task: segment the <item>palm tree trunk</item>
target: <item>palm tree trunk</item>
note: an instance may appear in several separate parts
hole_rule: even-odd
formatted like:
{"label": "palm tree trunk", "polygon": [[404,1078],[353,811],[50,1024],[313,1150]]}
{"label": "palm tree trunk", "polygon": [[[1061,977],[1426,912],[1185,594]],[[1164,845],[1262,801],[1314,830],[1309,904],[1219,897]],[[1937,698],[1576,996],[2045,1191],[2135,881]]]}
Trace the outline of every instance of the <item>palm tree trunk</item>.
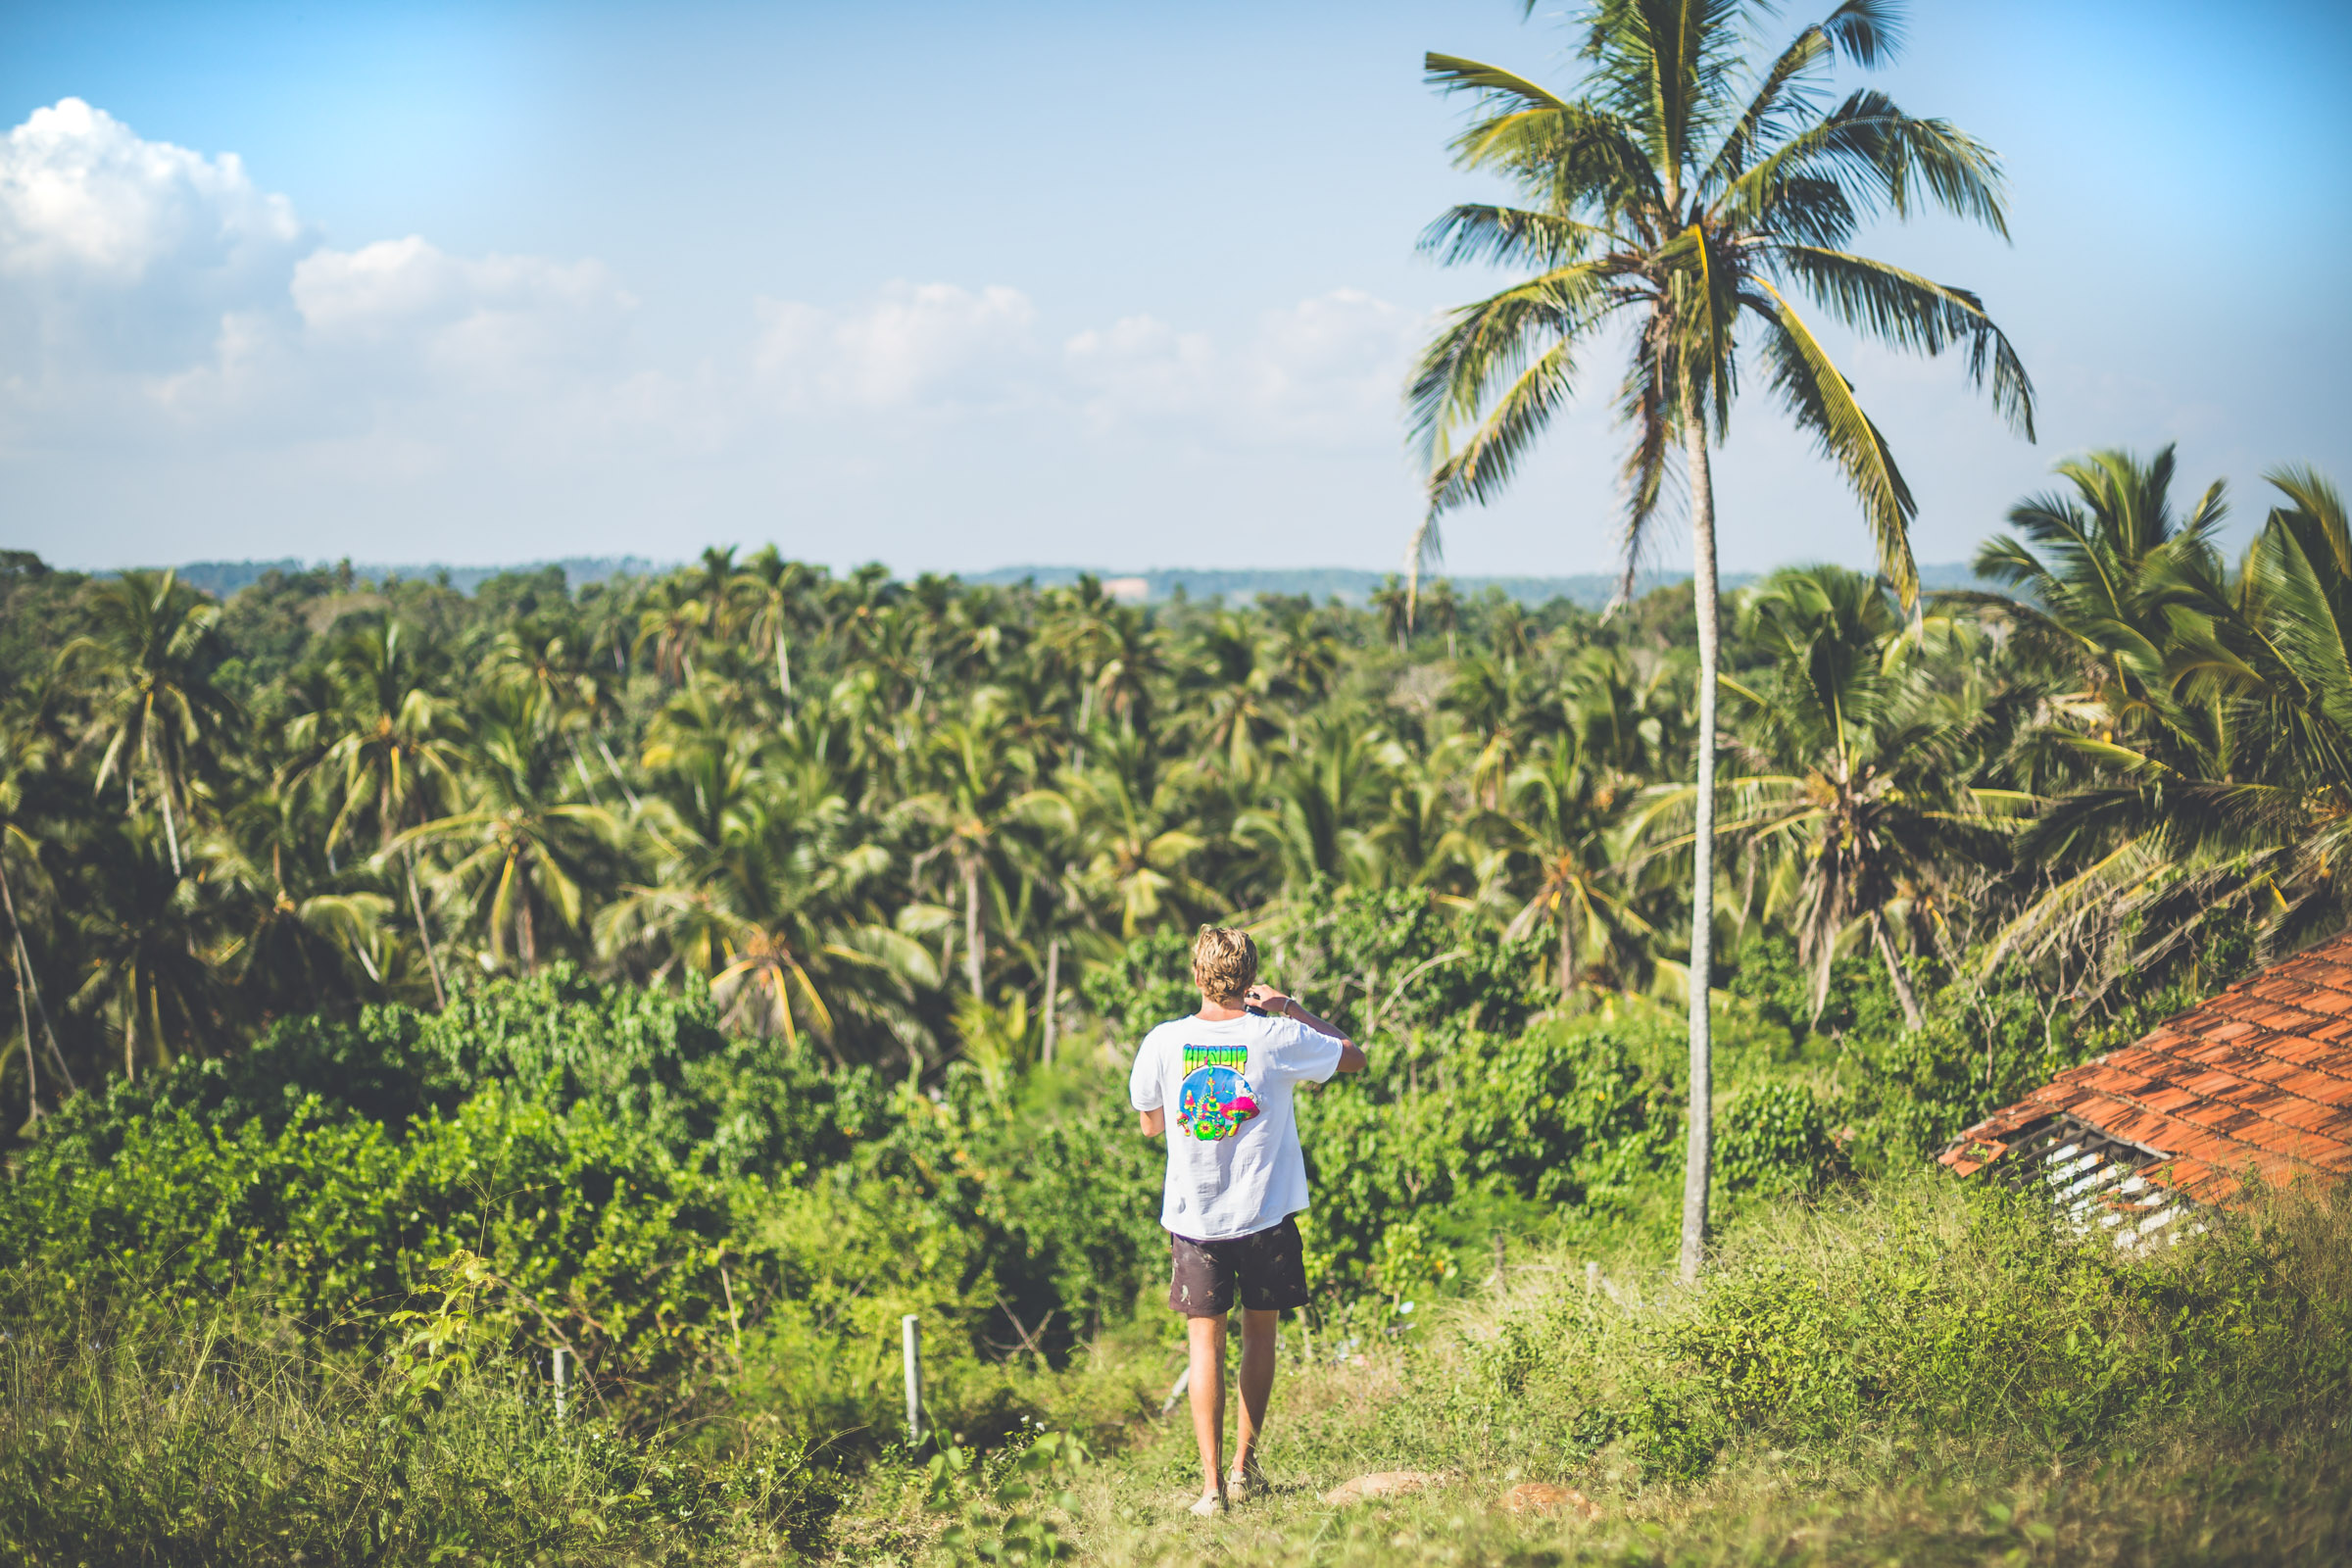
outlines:
{"label": "palm tree trunk", "polygon": [[575,769],[592,804],[601,809],[601,801],[596,793],[592,778],[585,764],[584,756],[577,745],[576,737],[567,734],[565,738],[575,763]]}
{"label": "palm tree trunk", "polygon": [[1567,1002],[1575,990],[1579,977],[1579,962],[1574,928],[1574,913],[1563,900],[1559,937],[1559,987],[1563,1004]]}
{"label": "palm tree trunk", "polygon": [[639,807],[640,802],[628,785],[609,746],[600,733],[596,738],[600,753],[606,761],[609,769],[632,810]]}
{"label": "palm tree trunk", "polygon": [[24,1039],[24,1051],[27,1076],[28,1128],[36,1123],[40,1114],[37,1094],[37,1079],[30,1014],[26,994],[28,978],[21,957],[12,952],[17,983],[17,997]]}
{"label": "palm tree trunk", "polygon": [[1889,976],[1896,999],[1904,1015],[1906,1032],[1915,1032],[1923,1026],[1922,1013],[1913,989],[1901,965],[1884,922],[1881,912],[1874,910],[1871,917],[1874,939],[1879,953]]}
{"label": "palm tree trunk", "polygon": [[0,906],[4,906],[10,926],[13,947],[23,985],[29,993],[32,1005],[39,1015],[50,1056],[69,1094],[77,1093],[77,1086],[66,1063],[55,1037],[54,1029],[41,997],[13,898],[13,890],[6,876],[4,863],[0,863]]}
{"label": "palm tree trunk", "polygon": [[446,1010],[446,991],[422,905],[416,873],[414,845],[406,855],[406,879],[414,915],[435,993],[437,1009]]}
{"label": "palm tree trunk", "polygon": [[792,696],[792,685],[788,656],[787,643],[779,624],[774,636],[775,659],[781,696],[788,702]]}
{"label": "palm tree trunk", "polygon": [[1045,1064],[1051,1066],[1054,1060],[1058,1029],[1058,971],[1059,940],[1057,936],[1050,938],[1047,961],[1045,1006],[1042,1054]]}
{"label": "palm tree trunk", "polygon": [[535,923],[532,915],[530,890],[527,882],[520,890],[516,903],[516,920],[518,951],[526,976],[535,973],[536,963]]}
{"label": "palm tree trunk", "polygon": [[159,764],[160,787],[158,792],[161,799],[171,859],[175,878],[182,874],[181,858],[172,799],[172,793],[170,771]]}
{"label": "palm tree trunk", "polygon": [[1711,1171],[1711,1045],[1712,902],[1718,639],[1718,594],[1715,526],[1707,438],[1694,391],[1684,376],[1681,409],[1689,477],[1694,570],[1693,577],[1699,661],[1696,725],[1696,773],[1689,990],[1690,1097],[1680,1261],[1680,1276],[1687,1284],[1698,1278],[1706,1248]]}
{"label": "palm tree trunk", "polygon": [[976,859],[966,863],[964,868],[965,939],[965,957],[967,980],[971,996],[977,1000],[983,999],[983,974],[979,898],[979,868]]}
{"label": "palm tree trunk", "polygon": [[49,1004],[40,998],[40,980],[33,972],[33,956],[24,944],[24,925],[17,917],[17,900],[7,883],[7,867],[0,867],[0,903],[7,905],[7,926],[17,948],[17,963],[33,995],[33,1010],[40,1015],[40,1036],[49,1048],[49,1064],[57,1068],[57,1077],[66,1084],[66,1093],[80,1093],[82,1086],[73,1081],[73,1069],[66,1067],[66,1054],[57,1048],[57,1025],[49,1021]]}

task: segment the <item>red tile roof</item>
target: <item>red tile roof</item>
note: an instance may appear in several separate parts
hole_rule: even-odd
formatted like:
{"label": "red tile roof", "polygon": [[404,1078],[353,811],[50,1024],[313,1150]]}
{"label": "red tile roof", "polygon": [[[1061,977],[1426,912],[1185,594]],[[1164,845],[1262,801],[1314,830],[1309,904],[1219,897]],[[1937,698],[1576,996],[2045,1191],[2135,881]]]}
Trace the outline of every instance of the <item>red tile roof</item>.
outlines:
{"label": "red tile roof", "polygon": [[2276,1184],[2308,1176],[2336,1181],[2352,1175],[2352,933],[2324,943],[2241,982],[2190,1011],[2166,1020],[2128,1047],[2067,1071],[2034,1093],[1971,1127],[1939,1156],[1957,1174],[1970,1175],[2002,1155],[2028,1132],[2063,1114],[2146,1150],[2158,1160],[2141,1173],[2202,1203],[2227,1201],[2249,1170]]}

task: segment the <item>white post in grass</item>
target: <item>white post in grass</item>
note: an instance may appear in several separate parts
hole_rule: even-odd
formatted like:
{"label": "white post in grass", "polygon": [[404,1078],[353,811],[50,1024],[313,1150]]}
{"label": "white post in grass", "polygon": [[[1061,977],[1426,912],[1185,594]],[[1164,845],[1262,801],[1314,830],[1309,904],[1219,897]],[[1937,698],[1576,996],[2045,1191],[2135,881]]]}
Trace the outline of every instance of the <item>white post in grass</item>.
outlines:
{"label": "white post in grass", "polygon": [[565,1410],[565,1350],[558,1347],[553,1352],[553,1379],[555,1415],[559,1422],[563,1421]]}
{"label": "white post in grass", "polygon": [[904,1372],[906,1390],[906,1439],[910,1447],[919,1441],[921,1428],[922,1395],[919,1317],[910,1313],[902,1317]]}

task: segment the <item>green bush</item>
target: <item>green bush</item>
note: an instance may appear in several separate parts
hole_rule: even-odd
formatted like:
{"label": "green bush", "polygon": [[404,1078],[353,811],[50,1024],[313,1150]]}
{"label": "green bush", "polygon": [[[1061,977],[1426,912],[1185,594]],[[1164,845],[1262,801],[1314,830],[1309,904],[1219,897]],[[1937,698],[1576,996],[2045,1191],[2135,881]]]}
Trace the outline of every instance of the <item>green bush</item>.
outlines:
{"label": "green bush", "polygon": [[1715,1178],[1727,1192],[1803,1193],[1813,1191],[1844,1172],[1845,1158],[1833,1130],[1831,1109],[1809,1086],[1777,1080],[1743,1090],[1726,1107],[1715,1149]]}
{"label": "green bush", "polygon": [[725,1448],[685,1449],[662,1438],[622,1437],[581,1411],[558,1423],[544,1382],[516,1360],[489,1360],[442,1380],[422,1398],[409,1358],[318,1359],[301,1351],[285,1326],[243,1314],[242,1304],[193,1313],[154,1302],[108,1302],[93,1315],[49,1296],[31,1327],[20,1318],[0,1349],[0,1558],[25,1564],[166,1562],[257,1568],[325,1562],[417,1565],[463,1562],[714,1565],[815,1546],[842,1494],[837,1479],[810,1467],[805,1444],[744,1439]]}
{"label": "green bush", "polygon": [[302,1101],[280,1121],[206,1122],[167,1102],[107,1127],[113,1157],[85,1168],[68,1141],[38,1146],[0,1198],[0,1227],[9,1262],[85,1289],[219,1300],[248,1291],[336,1343],[348,1343],[428,1285],[432,1269],[459,1248],[480,1251],[508,1284],[502,1310],[518,1341],[564,1336],[597,1366],[633,1372],[672,1370],[696,1357],[725,1321],[718,1269],[746,1195],[669,1156],[642,1135],[584,1104],[567,1113],[494,1086],[443,1115],[429,1112],[397,1135],[368,1120],[329,1120],[318,1101]]}
{"label": "green bush", "polygon": [[[1613,1445],[1662,1478],[1696,1475],[1724,1449],[1839,1446],[1921,1431],[1959,1441],[2029,1442],[2053,1457],[2110,1447],[2130,1435],[2184,1426],[2242,1438],[2352,1402],[2352,1228],[2341,1211],[2285,1199],[2244,1223],[2217,1223],[2190,1245],[2135,1256],[2071,1237],[2036,1199],[1923,1173],[1808,1209],[1758,1209],[1733,1236],[1697,1290],[1643,1299],[1572,1292],[1554,1296],[1483,1349],[1477,1378],[1458,1396],[1507,1403],[1523,1426],[1535,1411],[1560,1454],[1582,1458]],[[1529,1364],[1510,1349],[1516,1344],[1545,1345],[1548,1354]]]}

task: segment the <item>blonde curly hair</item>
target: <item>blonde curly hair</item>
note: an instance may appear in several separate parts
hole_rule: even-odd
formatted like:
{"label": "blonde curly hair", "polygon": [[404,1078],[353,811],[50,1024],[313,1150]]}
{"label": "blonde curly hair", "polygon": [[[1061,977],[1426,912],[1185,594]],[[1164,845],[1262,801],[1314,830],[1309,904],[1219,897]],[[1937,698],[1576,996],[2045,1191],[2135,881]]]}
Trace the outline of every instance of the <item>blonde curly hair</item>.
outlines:
{"label": "blonde curly hair", "polygon": [[1241,998],[1257,977],[1258,954],[1251,936],[1241,930],[1202,925],[1194,943],[1192,962],[1193,978],[1203,995],[1218,1002]]}

